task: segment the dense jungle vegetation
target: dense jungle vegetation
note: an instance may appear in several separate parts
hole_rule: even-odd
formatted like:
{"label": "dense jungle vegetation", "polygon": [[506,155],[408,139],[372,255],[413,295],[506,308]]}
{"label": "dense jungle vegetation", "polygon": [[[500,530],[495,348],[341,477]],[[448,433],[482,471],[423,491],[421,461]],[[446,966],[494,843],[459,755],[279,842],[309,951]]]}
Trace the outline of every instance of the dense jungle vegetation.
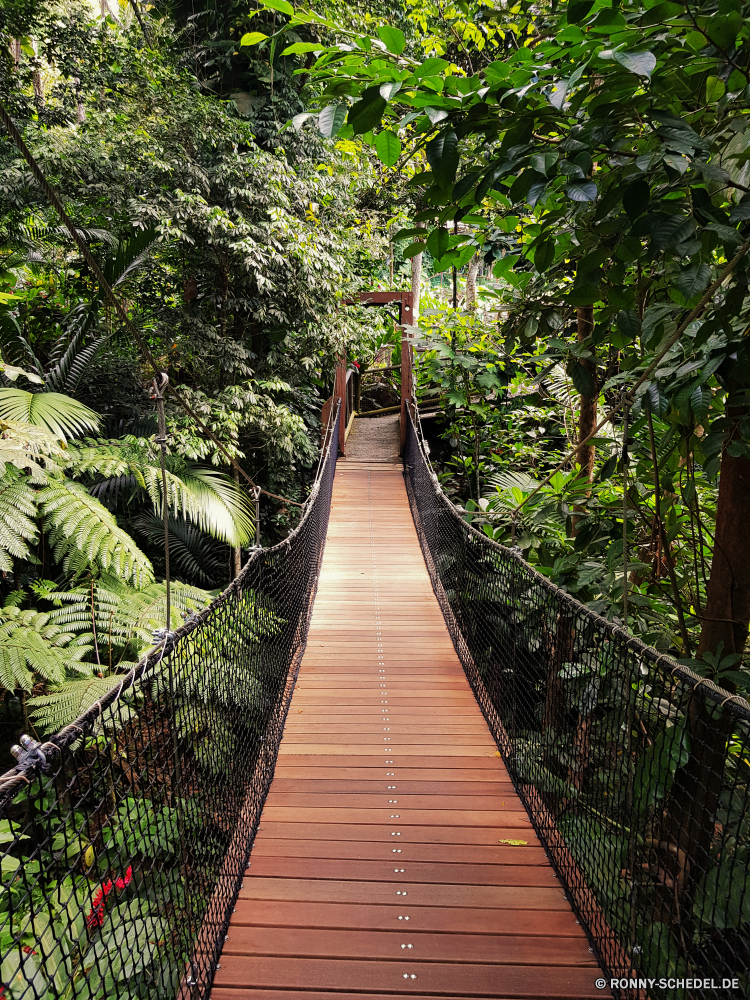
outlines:
{"label": "dense jungle vegetation", "polygon": [[[740,0],[680,5],[667,2],[476,3],[292,7],[288,2],[154,5],[16,0],[2,7],[2,100],[169,379],[261,486],[281,496],[301,501],[315,463],[321,401],[330,393],[334,360],[343,348],[364,367],[390,335],[375,313],[338,306],[356,288],[412,285],[421,299],[417,372],[426,426],[446,490],[490,537],[519,546],[528,560],[582,600],[635,632],[732,689],[749,686],[742,658],[750,610],[750,542],[744,527],[749,461],[746,262],[749,201],[747,11]],[[4,133],[0,145],[2,511],[0,669],[6,712],[28,718],[28,697],[65,685],[67,712],[35,704],[40,724],[59,724],[136,657],[163,610],[161,500],[150,367],[111,308],[17,150]],[[168,403],[170,540],[178,580],[176,614],[235,576],[254,529],[247,493],[223,454],[175,403]],[[291,530],[298,507],[271,500],[263,504],[261,542],[274,542]]]}
{"label": "dense jungle vegetation", "polygon": [[[2,750],[22,728],[41,736],[71,721],[138,660],[167,614],[162,505],[168,503],[173,626],[235,578],[249,546],[281,541],[294,527],[318,462],[321,410],[342,352],[359,366],[367,409],[396,400],[401,339],[385,314],[344,304],[358,289],[410,287],[414,295],[415,368],[422,423],[443,488],[471,524],[510,547],[579,600],[734,693],[750,692],[745,650],[750,613],[750,295],[750,0],[429,0],[292,3],[287,0],[5,0],[0,10],[0,102],[76,226],[73,240],[7,128],[0,126],[0,651]],[[655,942],[643,966],[678,968],[695,941],[746,938],[750,895],[747,812],[718,793],[711,807],[704,796],[678,836],[699,828],[714,867],[692,871],[705,903]],[[630,685],[651,714],[644,713],[640,802],[649,822],[705,749],[731,766],[737,788],[748,790],[747,745],[695,709],[637,680]],[[115,877],[80,834],[87,820],[72,816],[71,857],[87,874],[65,889],[86,901],[70,950],[107,947],[89,873],[120,891],[130,884],[130,868]],[[168,855],[177,871],[177,809],[159,814],[172,832],[159,840],[155,801],[143,800],[150,840],[124,816],[105,825],[106,835]],[[632,864],[619,823],[581,809],[568,817],[618,874]],[[168,396],[166,491],[163,486],[152,368],[142,344],[221,446]],[[581,664],[566,662],[558,675],[572,692],[572,731],[590,723]],[[75,239],[83,241],[121,302],[138,337],[113,307]],[[232,458],[265,490],[258,536],[249,491]],[[606,915],[629,932],[632,897],[626,887]],[[143,996],[143,967],[120,966],[111,975]],[[269,614],[250,642],[272,637],[283,621]],[[581,793],[574,780],[565,786],[566,803]],[[554,753],[547,746],[539,787]]]}

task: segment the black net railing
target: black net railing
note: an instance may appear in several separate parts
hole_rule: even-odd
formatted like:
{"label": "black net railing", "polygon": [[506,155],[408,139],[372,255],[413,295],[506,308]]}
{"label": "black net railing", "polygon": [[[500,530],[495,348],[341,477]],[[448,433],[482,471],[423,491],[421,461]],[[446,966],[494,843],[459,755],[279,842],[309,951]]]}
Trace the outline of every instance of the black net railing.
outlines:
{"label": "black net railing", "polygon": [[327,528],[338,441],[338,416],[329,430],[319,472],[299,526],[284,542],[266,550],[256,549],[234,583],[205,610],[190,617],[81,718],[27,754],[15,768],[0,778],[0,841],[3,889],[0,913],[0,996],[5,1000],[84,1000],[149,998],[191,1000],[207,997],[273,772],[287,710],[307,634]]}
{"label": "black net railing", "polygon": [[750,706],[649,647],[573,599],[509,550],[470,527],[442,492],[424,454],[418,429],[409,421],[405,454],[407,491],[424,555],[456,648],[515,785],[606,975],[606,990],[621,998],[746,997],[750,964]]}

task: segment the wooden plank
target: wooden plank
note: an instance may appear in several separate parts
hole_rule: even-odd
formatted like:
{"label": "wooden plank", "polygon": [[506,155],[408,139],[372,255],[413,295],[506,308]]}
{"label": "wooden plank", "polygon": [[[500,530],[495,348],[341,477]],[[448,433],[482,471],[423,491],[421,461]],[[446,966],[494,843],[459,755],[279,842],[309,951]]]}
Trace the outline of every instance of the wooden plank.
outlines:
{"label": "wooden plank", "polygon": [[[523,826],[506,821],[502,826],[472,827],[458,825],[450,827],[410,825],[399,824],[398,828],[393,828],[393,824],[375,825],[371,823],[355,824],[340,822],[332,824],[306,823],[302,832],[299,823],[272,821],[264,813],[258,832],[258,841],[263,837],[290,839],[303,835],[310,838],[351,841],[370,840],[379,840],[399,846],[410,843],[493,845],[502,839],[511,840],[524,839],[530,844],[539,844],[536,836],[525,815]],[[396,838],[388,841],[392,835]]]}
{"label": "wooden plank", "polygon": [[303,958],[281,958],[257,956],[249,964],[245,957],[222,955],[221,969],[216,973],[216,986],[234,985],[244,987],[248,985],[248,969],[252,970],[253,986],[278,988],[390,992],[396,995],[418,995],[426,991],[438,994],[454,993],[479,997],[497,997],[501,992],[520,999],[539,995],[562,1000],[579,1000],[602,996],[594,985],[595,974],[592,969],[564,967],[532,967],[520,965],[422,963],[408,959],[372,962]]}
{"label": "wooden plank", "polygon": [[457,863],[449,866],[440,863],[420,862],[405,859],[402,855],[391,855],[391,860],[385,861],[283,857],[265,857],[253,855],[251,874],[253,878],[325,880],[349,880],[359,882],[379,882],[385,879],[398,886],[404,883],[426,885],[441,885],[448,879],[463,886],[554,887],[558,885],[550,867],[546,865],[538,866],[495,864],[479,864],[473,865]]}
{"label": "wooden plank", "polygon": [[[363,760],[359,757],[353,756],[347,759],[345,755],[340,755],[334,767],[342,769],[339,773],[346,774],[348,768],[354,767],[359,772],[376,769],[386,776],[395,771],[398,775],[424,775],[429,771],[431,762],[435,764],[436,773],[445,774],[451,770],[456,776],[455,780],[471,780],[473,774],[475,780],[507,780],[507,773],[498,755],[480,757],[474,756],[461,760],[454,758],[435,754],[421,758],[411,756],[402,758],[394,765],[386,766],[378,760]],[[290,754],[277,764],[277,774],[283,767],[284,773],[291,776],[291,772],[285,769],[293,767],[315,767],[330,771],[332,764],[320,759],[316,759],[315,755]]]}
{"label": "wooden plank", "polygon": [[[442,794],[410,795],[402,791],[384,789],[374,793],[354,793],[322,792],[316,795],[314,800],[317,808],[356,809],[364,808],[381,810],[392,805],[397,805],[403,809],[447,810],[468,812],[473,811],[499,811],[507,800],[502,797],[507,794],[507,799],[515,804],[515,794],[511,785],[510,787],[486,796],[459,795],[455,793]],[[285,792],[272,789],[267,799],[267,806],[290,807],[306,807],[310,800],[310,792]]]}
{"label": "wooden plank", "polygon": [[[253,989],[225,987],[216,987],[211,994],[212,1000],[385,1000],[383,993],[378,994],[359,992],[355,994],[342,992],[326,992],[302,990],[291,991],[272,989]],[[418,993],[419,1000],[465,1000],[465,997],[449,997],[442,995]],[[528,1000],[546,1000],[546,998],[538,997]],[[510,1000],[510,998],[498,998],[498,1000]]]}
{"label": "wooden plank", "polygon": [[[438,780],[410,781],[399,778],[397,784],[393,784],[396,779],[383,777],[377,779],[365,778],[351,780],[338,778],[318,779],[313,777],[295,778],[285,778],[286,771],[280,771],[274,781],[272,794],[283,792],[314,794],[318,797],[318,793],[360,794],[364,793],[395,792],[405,795],[428,795],[448,792],[454,795],[457,789],[446,788],[446,779]],[[483,781],[474,782],[470,788],[462,789],[462,794],[488,796],[501,792],[509,795],[513,795],[513,787],[509,779],[502,781],[491,782]],[[452,772],[442,772],[448,775]]]}
{"label": "wooden plank", "polygon": [[[380,960],[413,959],[418,961],[526,965],[535,965],[538,959],[538,943],[535,938],[525,936],[488,934],[474,935],[462,933],[445,934],[415,933],[412,928],[407,932],[354,931],[337,929],[238,927],[231,930],[223,955],[248,955]],[[596,967],[596,963],[585,940],[578,937],[555,937],[546,944],[546,958],[549,965]]]}
{"label": "wooden plank", "polygon": [[305,927],[330,929],[429,932],[446,935],[460,931],[464,933],[496,935],[513,934],[546,939],[561,936],[582,938],[581,931],[569,907],[542,913],[538,910],[427,907],[423,906],[406,909],[386,905],[295,901],[292,907],[286,900],[247,900],[239,899],[229,932],[231,938],[233,926]]}
{"label": "wooden plank", "polygon": [[486,886],[451,884],[422,884],[410,882],[396,884],[388,882],[352,882],[341,880],[286,879],[274,877],[253,876],[246,879],[239,893],[239,899],[269,899],[312,902],[378,903],[407,908],[403,912],[424,906],[464,907],[549,910],[569,908],[562,889],[558,887]]}
{"label": "wooden plank", "polygon": [[[283,755],[293,754],[338,755],[342,754],[346,756],[365,755],[382,755],[382,748],[373,744],[346,744],[338,745],[334,743],[321,744],[313,743],[308,744],[300,743],[282,743],[279,753]],[[406,757],[411,756],[423,757],[428,755],[432,749],[444,756],[454,756],[462,759],[475,756],[478,751],[483,751],[486,756],[490,757],[494,755],[492,748],[453,746],[447,746],[443,744],[436,744],[433,748],[428,744],[411,745],[401,743],[395,750],[391,748],[391,754],[396,753]],[[383,747],[388,748],[388,744],[384,742]]]}
{"label": "wooden plank", "polygon": [[[438,862],[442,864],[513,865],[548,865],[547,856],[539,846],[511,846],[498,843],[486,846],[468,845],[404,844],[398,848],[393,848],[390,841],[346,841],[312,840],[283,838],[273,839],[263,836],[254,847],[251,857],[251,865],[255,865],[257,857],[356,859],[360,860]],[[452,880],[454,872],[444,874],[443,882],[450,875]]]}

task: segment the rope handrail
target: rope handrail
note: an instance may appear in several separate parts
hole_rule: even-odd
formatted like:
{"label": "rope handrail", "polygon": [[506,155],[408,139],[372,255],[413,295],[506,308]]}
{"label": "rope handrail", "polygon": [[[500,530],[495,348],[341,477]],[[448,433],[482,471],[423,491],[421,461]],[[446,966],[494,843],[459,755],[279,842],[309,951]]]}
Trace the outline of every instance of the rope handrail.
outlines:
{"label": "rope handrail", "polygon": [[[434,472],[428,455],[424,452],[422,444],[424,439],[420,423],[418,432],[414,422],[414,417],[410,415],[415,436],[419,440],[422,459],[429,468],[436,492],[442,497],[450,514],[458,520],[473,539],[519,564],[532,581],[550,592],[577,612],[587,617],[613,636],[624,637],[629,648],[657,667],[665,666],[670,674],[693,684],[702,683],[719,701],[731,699],[736,702],[737,707],[750,721],[750,703],[740,696],[731,694],[711,680],[700,675],[668,654],[659,651],[628,632],[623,633],[621,627],[585,605],[564,589],[557,585],[527,562],[519,552],[492,539],[463,520],[461,513],[443,491]],[[417,422],[420,417],[415,407]]]}
{"label": "rope handrail", "polygon": [[[702,976],[705,970],[744,983],[750,981],[750,957],[741,941],[750,899],[750,705],[589,608],[524,561],[520,551],[508,548],[473,528],[444,493],[424,451],[418,409],[411,406],[406,428],[405,478],[415,524],[432,582],[456,649],[515,786],[601,964],[617,984],[613,995],[630,1000],[645,1000],[643,979]],[[702,1000],[711,994],[700,988],[689,995]]]}
{"label": "rope handrail", "polygon": [[[0,913],[0,982],[9,984],[14,998],[126,996],[196,1000],[207,996],[270,782],[287,711],[306,638],[325,541],[338,446],[341,399],[332,414],[318,472],[300,522],[285,540],[267,549],[254,548],[237,578],[203,610],[191,613],[175,630],[159,630],[159,642],[126,673],[112,679],[112,687],[73,722],[40,744],[26,737],[20,762],[0,778],[0,850],[4,888],[13,906]],[[40,923],[39,899],[50,901],[44,922]]]}

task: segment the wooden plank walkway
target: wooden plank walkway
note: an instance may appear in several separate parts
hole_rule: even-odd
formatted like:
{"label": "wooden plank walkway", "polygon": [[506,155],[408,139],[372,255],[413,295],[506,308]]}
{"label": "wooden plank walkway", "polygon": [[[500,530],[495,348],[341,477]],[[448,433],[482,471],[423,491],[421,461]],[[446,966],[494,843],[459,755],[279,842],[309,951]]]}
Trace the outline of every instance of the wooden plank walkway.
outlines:
{"label": "wooden plank walkway", "polygon": [[604,995],[593,986],[600,971],[511,784],[456,655],[429,580],[410,513],[401,468],[397,465],[341,461],[337,465],[330,525],[310,634],[288,717],[276,772],[212,991],[212,1000],[321,1000],[396,997],[582,998]]}

